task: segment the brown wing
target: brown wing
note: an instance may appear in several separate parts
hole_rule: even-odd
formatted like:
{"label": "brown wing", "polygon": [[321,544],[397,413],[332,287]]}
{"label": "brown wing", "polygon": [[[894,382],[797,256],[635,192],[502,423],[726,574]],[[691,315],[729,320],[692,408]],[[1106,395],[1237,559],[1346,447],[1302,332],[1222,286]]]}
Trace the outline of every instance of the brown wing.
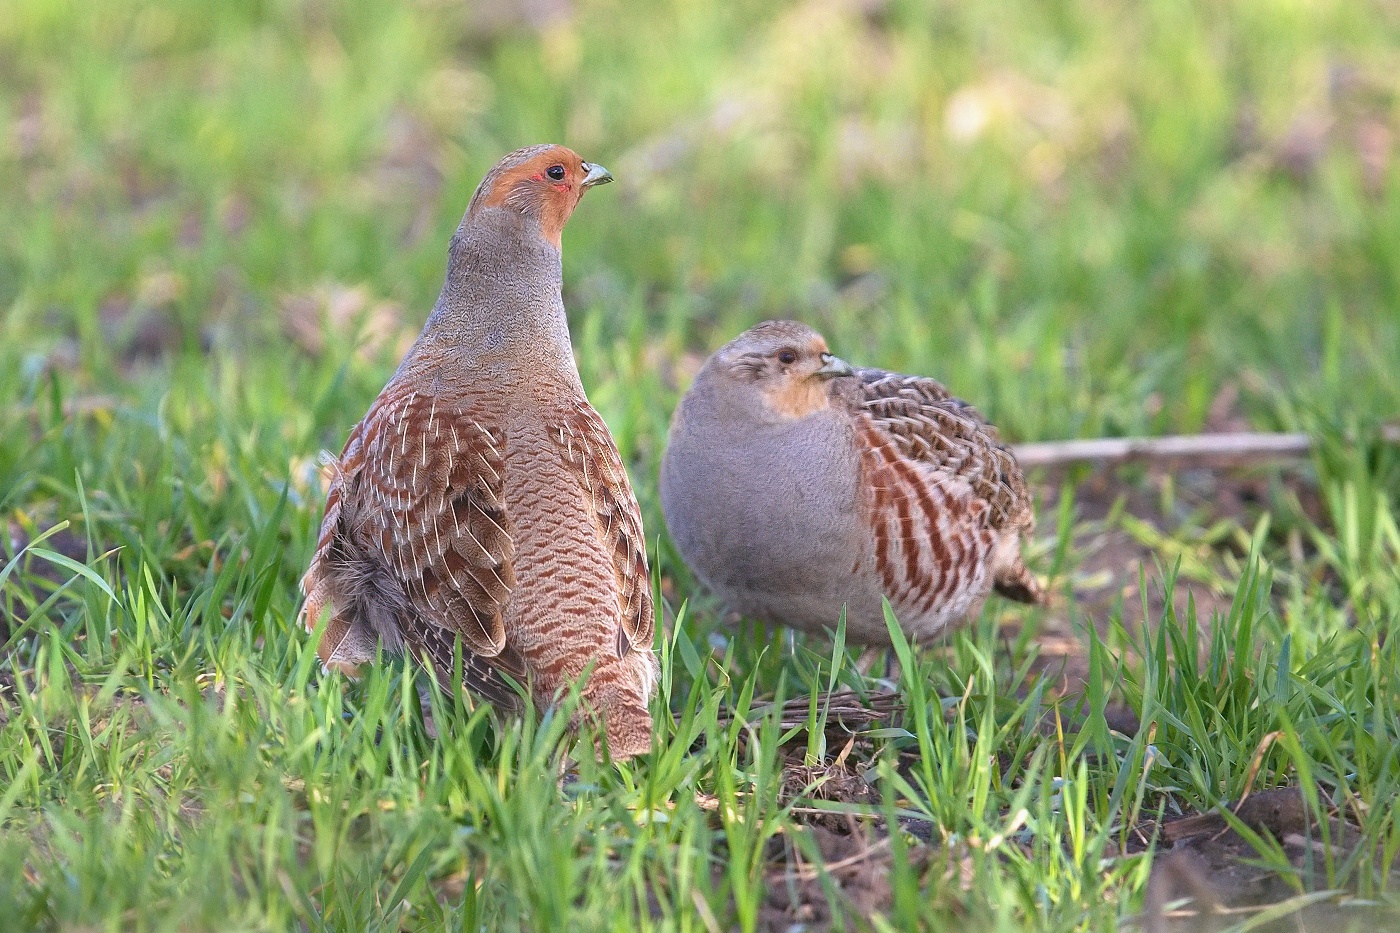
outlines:
{"label": "brown wing", "polygon": [[[493,669],[524,679],[523,664],[507,647],[502,612],[514,583],[512,530],[501,495],[504,476],[503,433],[474,419],[469,411],[431,396],[390,384],[349,438],[329,495],[321,545],[308,578],[341,575],[344,585],[330,587],[330,601],[335,603],[331,628],[360,625],[385,635],[398,634],[439,669],[451,670],[456,635],[460,637],[466,685],[496,702],[512,702],[513,695]],[[375,616],[394,616],[390,625]]]}
{"label": "brown wing", "polygon": [[617,583],[620,618],[617,640],[618,657],[623,657],[635,646],[650,650],[654,632],[654,617],[644,536],[639,509],[618,450],[601,416],[585,401],[576,404],[563,418],[557,437],[565,462],[575,472],[585,493],[591,500],[591,509],[600,538],[611,556]]}
{"label": "brown wing", "polygon": [[972,406],[950,395],[940,383],[928,378],[902,375],[874,369],[861,369],[856,374],[860,389],[858,405],[872,429],[903,457],[916,462],[942,476],[959,478],[967,483],[976,499],[986,503],[985,520],[992,529],[1016,528],[1030,530],[1034,523],[1031,499],[1023,477],[1011,451],[1001,442],[997,431]]}

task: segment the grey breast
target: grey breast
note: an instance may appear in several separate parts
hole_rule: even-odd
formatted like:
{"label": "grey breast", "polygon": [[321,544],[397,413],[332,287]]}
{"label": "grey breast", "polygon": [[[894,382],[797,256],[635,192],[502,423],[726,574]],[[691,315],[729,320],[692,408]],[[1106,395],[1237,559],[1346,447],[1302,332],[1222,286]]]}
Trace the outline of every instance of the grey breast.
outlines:
{"label": "grey breast", "polygon": [[835,625],[835,613],[848,594],[851,568],[860,555],[858,473],[854,433],[848,419],[833,410],[772,424],[733,418],[712,408],[702,408],[677,419],[662,466],[661,502],[671,537],[691,568],[734,609],[753,617],[791,625]]}

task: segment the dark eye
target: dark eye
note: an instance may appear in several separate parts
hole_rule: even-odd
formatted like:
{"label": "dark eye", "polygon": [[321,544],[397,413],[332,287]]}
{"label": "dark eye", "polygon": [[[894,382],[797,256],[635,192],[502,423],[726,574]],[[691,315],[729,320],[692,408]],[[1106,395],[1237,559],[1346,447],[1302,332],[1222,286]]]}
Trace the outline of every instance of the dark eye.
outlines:
{"label": "dark eye", "polygon": [[797,354],[793,349],[784,348],[777,353],[777,358],[780,363],[784,365],[790,365],[796,362],[797,358]]}
{"label": "dark eye", "polygon": [[546,171],[546,175],[551,179],[557,181],[562,180],[565,176],[565,167],[560,164],[556,164],[549,167]]}

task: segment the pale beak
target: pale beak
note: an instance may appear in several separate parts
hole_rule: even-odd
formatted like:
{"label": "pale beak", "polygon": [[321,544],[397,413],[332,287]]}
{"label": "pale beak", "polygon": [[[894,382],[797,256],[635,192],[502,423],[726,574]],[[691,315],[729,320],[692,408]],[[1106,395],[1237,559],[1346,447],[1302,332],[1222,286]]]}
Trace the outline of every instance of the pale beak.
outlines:
{"label": "pale beak", "polygon": [[826,377],[850,376],[854,374],[854,368],[845,361],[828,352],[821,354],[823,365],[816,371],[816,375]]}
{"label": "pale beak", "polygon": [[595,185],[606,184],[614,181],[611,173],[601,165],[583,162],[582,166],[586,173],[581,183],[581,188],[587,188]]}

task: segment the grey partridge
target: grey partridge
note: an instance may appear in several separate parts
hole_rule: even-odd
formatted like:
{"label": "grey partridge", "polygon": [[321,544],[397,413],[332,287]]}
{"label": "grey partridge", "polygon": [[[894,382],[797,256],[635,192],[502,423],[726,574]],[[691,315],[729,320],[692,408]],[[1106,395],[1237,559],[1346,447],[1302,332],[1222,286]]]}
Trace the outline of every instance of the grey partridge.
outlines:
{"label": "grey partridge", "polygon": [[511,152],[484,176],[451,242],[445,284],[426,326],[334,462],[319,541],[304,581],[303,625],[312,630],[330,613],[318,651],[325,666],[353,672],[375,656],[376,646],[429,660],[437,675],[452,671],[457,644],[467,688],[501,708],[516,710],[519,696],[509,681],[526,685],[537,702],[546,706],[587,674],[582,700],[587,714],[603,719],[611,755],[621,759],[649,749],[652,721],[647,707],[656,679],[653,609],[640,513],[614,440],[580,384],[561,295],[561,233],[584,191],[612,177],[563,146],[542,145]]}
{"label": "grey partridge", "polygon": [[1021,559],[1021,538],[1034,528],[1032,503],[1019,467],[991,424],[932,379],[852,367],[829,353],[823,337],[802,323],[781,321],[761,323],[710,356],[675,412],[661,471],[661,502],[671,538],[688,565],[730,608],[751,619],[812,631],[835,627],[844,606],[848,638],[854,643],[889,644],[881,598],[887,596],[904,632],[915,640],[931,638],[979,610],[991,589],[1023,602],[1039,603],[1044,593]]}

